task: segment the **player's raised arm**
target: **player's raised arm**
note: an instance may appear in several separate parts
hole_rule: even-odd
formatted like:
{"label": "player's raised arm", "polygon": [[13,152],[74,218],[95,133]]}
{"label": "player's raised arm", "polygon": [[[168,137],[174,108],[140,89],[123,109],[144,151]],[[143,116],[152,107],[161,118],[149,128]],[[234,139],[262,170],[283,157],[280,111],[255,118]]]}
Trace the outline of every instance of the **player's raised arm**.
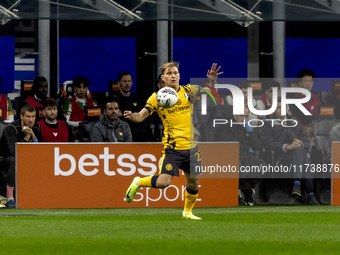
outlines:
{"label": "player's raised arm", "polygon": [[141,122],[150,115],[149,114],[149,113],[147,109],[143,108],[140,112],[136,113],[132,113],[131,111],[124,111],[124,117],[134,122]]}
{"label": "player's raised arm", "polygon": [[221,67],[220,65],[217,69],[217,63],[213,63],[210,70],[207,71],[207,77],[210,79],[215,80],[217,79],[219,75],[225,73],[222,71],[223,72],[219,72],[219,71]]}
{"label": "player's raised arm", "polygon": [[219,72],[221,67],[220,65],[217,69],[217,63],[213,63],[210,70],[207,71],[207,77],[209,80],[211,86],[214,86],[216,83],[216,81],[219,76],[219,75],[225,73],[222,71],[223,72]]}

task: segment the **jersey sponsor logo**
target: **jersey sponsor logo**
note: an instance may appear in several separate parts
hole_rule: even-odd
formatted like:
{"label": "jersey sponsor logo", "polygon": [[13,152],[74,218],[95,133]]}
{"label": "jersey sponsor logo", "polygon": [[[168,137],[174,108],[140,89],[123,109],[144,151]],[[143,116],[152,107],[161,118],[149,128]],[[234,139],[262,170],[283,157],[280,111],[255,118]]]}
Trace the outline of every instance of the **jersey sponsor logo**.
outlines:
{"label": "jersey sponsor logo", "polygon": [[190,105],[187,106],[174,108],[175,109],[168,110],[168,113],[173,113],[182,111],[186,111],[186,110],[190,109]]}

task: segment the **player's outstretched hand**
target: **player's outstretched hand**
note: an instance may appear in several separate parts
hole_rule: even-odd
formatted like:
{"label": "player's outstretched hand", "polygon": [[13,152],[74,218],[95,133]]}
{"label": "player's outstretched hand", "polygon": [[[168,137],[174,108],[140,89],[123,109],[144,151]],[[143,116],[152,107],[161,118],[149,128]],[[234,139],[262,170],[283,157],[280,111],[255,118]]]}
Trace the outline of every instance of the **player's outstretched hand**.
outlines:
{"label": "player's outstretched hand", "polygon": [[127,119],[132,120],[133,116],[132,117],[132,112],[130,111],[124,111],[124,117]]}
{"label": "player's outstretched hand", "polygon": [[217,79],[220,74],[225,73],[222,71],[223,72],[219,72],[219,71],[221,67],[220,65],[217,69],[217,63],[213,63],[210,70],[208,70],[207,75],[208,79],[215,80]]}

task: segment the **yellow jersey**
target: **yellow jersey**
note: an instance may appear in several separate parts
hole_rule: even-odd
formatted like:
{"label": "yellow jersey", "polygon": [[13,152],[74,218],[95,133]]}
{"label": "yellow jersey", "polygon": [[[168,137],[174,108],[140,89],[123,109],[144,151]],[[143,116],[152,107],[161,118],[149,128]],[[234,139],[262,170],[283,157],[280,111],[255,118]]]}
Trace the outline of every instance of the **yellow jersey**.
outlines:
{"label": "yellow jersey", "polygon": [[156,99],[157,95],[156,92],[151,95],[147,101],[145,107],[149,112],[150,115],[156,111],[163,122],[164,130],[162,141],[165,150],[167,148],[172,148],[178,150],[187,150],[195,147],[196,143],[194,139],[193,124],[191,119],[193,111],[193,105],[196,100],[200,98],[199,95],[199,87],[195,85],[186,84],[186,85],[180,86],[177,92],[178,98],[176,105],[171,108],[167,108],[159,107]]}

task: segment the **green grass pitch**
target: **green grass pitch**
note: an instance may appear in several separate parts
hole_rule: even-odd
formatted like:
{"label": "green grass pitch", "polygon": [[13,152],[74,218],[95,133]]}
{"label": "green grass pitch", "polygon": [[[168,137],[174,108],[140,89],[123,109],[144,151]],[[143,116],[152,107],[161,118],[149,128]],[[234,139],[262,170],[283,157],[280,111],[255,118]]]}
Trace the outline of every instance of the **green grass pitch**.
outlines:
{"label": "green grass pitch", "polygon": [[38,210],[11,209],[7,208],[0,209],[0,253],[5,255],[14,254],[122,254],[126,255],[133,254],[229,254],[340,254],[340,207],[330,206],[278,206],[265,205],[253,207],[214,208],[195,208],[193,212],[204,219],[200,221],[186,221],[181,219],[181,208],[110,209],[72,209]]}

